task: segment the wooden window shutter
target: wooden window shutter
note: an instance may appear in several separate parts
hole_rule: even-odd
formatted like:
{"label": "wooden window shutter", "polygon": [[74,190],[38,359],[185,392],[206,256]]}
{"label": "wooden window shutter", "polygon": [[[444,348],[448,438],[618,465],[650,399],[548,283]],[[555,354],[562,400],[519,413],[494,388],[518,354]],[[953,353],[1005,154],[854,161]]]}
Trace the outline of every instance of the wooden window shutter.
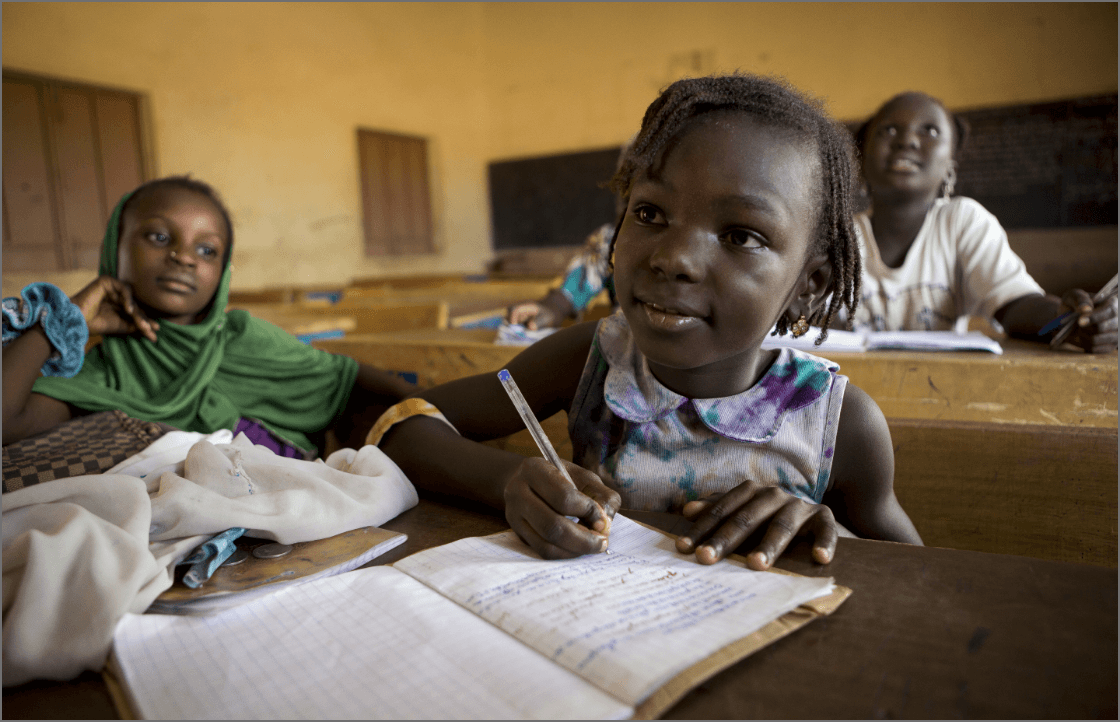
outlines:
{"label": "wooden window shutter", "polygon": [[100,246],[110,212],[121,196],[145,180],[139,96],[131,93],[5,72],[3,82],[3,218],[4,268],[9,271],[58,271],[97,268]]}
{"label": "wooden window shutter", "polygon": [[434,253],[427,165],[427,143],[423,138],[358,129],[358,139],[366,255],[401,255]]}

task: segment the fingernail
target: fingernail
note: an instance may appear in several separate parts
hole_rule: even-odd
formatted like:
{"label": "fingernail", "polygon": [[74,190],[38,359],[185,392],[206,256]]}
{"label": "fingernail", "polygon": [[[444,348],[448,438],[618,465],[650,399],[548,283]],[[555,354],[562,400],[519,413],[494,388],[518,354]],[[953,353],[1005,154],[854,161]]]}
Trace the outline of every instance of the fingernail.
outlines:
{"label": "fingernail", "polygon": [[755,552],[750,555],[758,566],[767,567],[769,566],[770,562],[769,556],[765,553],[761,552]]}
{"label": "fingernail", "polygon": [[690,537],[683,536],[678,539],[678,545],[687,547],[692,548],[693,542]]}
{"label": "fingernail", "polygon": [[1083,316],[1078,319],[1078,326],[1083,327],[1089,325],[1090,321],[1089,317]]}

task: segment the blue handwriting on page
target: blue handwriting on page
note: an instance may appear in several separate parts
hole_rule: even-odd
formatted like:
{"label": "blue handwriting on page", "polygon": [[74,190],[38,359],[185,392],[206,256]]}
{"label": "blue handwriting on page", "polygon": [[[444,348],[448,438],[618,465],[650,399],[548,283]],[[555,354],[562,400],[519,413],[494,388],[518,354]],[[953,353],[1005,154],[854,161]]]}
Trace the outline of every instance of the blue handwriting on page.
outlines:
{"label": "blue handwriting on page", "polygon": [[831,580],[758,573],[727,562],[705,567],[676,552],[671,538],[616,515],[609,540],[612,552],[559,561],[542,561],[512,533],[469,539],[422,552],[395,563],[395,567],[420,581],[621,700],[636,706],[673,675],[801,604],[831,589]]}

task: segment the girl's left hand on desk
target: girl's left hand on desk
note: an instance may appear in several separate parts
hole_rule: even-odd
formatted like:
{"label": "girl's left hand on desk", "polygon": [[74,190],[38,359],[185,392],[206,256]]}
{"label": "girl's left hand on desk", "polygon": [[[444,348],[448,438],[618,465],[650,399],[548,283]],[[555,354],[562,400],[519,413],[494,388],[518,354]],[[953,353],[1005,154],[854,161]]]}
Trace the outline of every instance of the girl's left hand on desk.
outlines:
{"label": "girl's left hand on desk", "polygon": [[682,511],[685,517],[694,522],[690,531],[677,540],[677,550],[682,553],[695,552],[698,561],[705,564],[713,564],[737,549],[753,533],[765,526],[766,531],[760,544],[746,556],[748,568],[758,571],[768,570],[785,550],[794,537],[801,533],[811,533],[814,537],[812,556],[817,563],[826,564],[832,560],[840,531],[832,511],[827,506],[804,501],[787,493],[778,487],[747,481],[723,495],[686,503]]}

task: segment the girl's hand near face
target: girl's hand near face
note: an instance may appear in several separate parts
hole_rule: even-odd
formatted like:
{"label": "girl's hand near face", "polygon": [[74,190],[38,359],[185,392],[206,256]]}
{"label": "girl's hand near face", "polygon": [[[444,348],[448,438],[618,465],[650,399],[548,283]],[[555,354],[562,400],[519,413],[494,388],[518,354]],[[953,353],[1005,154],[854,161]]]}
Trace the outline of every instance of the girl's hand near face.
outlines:
{"label": "girl's hand near face", "polygon": [[109,276],[101,276],[70,298],[80,309],[89,328],[90,335],[104,335],[127,334],[138,332],[151,341],[156,342],[159,325],[156,321],[149,319],[134,300],[130,285]]}
{"label": "girl's hand near face", "polygon": [[[545,459],[538,457],[526,458],[515,467],[504,489],[505,514],[508,522],[521,539],[543,557],[548,559],[571,558],[607,550],[610,522],[621,504],[621,497],[601,481],[597,475],[574,464],[564,461],[569,474],[575,483],[574,487]],[[579,518],[580,523],[574,522],[569,517]]]}
{"label": "girl's hand near face", "polygon": [[1076,311],[1079,316],[1075,330],[1066,340],[1091,353],[1105,353],[1117,351],[1118,346],[1117,323],[1117,295],[1111,295],[1094,306],[1092,296],[1082,289],[1073,289],[1063,294],[1061,312]]}
{"label": "girl's hand near face", "polygon": [[804,501],[775,486],[748,480],[727,493],[687,503],[682,510],[685,517],[694,522],[689,532],[677,540],[677,550],[682,553],[695,553],[698,561],[705,564],[713,564],[734,551],[758,530],[767,529],[760,544],[746,556],[748,568],[758,571],[768,570],[796,536],[810,533],[814,538],[812,554],[816,563],[827,564],[833,559],[838,536],[852,536],[836,520],[828,506]]}

